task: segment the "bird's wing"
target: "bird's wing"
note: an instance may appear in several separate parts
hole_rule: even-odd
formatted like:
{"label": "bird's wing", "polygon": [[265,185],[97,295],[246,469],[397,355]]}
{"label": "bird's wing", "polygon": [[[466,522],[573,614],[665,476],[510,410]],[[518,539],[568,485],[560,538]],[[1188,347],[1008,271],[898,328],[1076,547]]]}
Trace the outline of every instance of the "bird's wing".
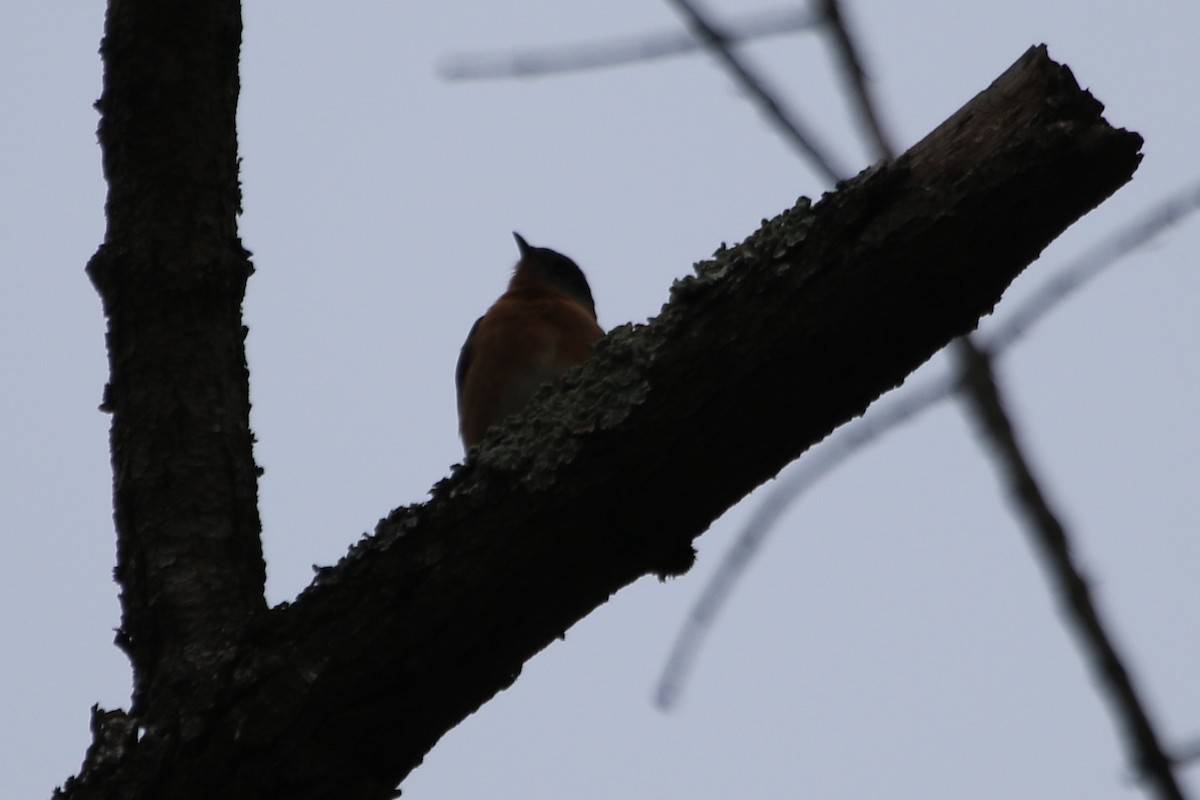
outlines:
{"label": "bird's wing", "polygon": [[455,379],[457,393],[461,396],[462,391],[466,375],[471,365],[473,358],[473,339],[483,319],[482,315],[475,322],[471,328],[465,341],[460,353],[456,368]]}

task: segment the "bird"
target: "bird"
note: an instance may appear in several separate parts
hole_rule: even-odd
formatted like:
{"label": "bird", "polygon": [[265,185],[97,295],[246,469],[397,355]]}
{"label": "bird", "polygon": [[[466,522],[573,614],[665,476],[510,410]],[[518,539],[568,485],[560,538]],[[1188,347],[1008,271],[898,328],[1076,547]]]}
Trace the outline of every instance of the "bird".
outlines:
{"label": "bird", "polygon": [[591,355],[592,345],[605,334],[598,324],[593,296],[584,273],[572,259],[552,249],[530,246],[520,234],[513,232],[520,255],[507,289],[471,328],[456,364],[456,382],[459,431],[465,452],[481,441],[489,428],[522,409],[540,386],[556,379],[570,367],[584,363]]}

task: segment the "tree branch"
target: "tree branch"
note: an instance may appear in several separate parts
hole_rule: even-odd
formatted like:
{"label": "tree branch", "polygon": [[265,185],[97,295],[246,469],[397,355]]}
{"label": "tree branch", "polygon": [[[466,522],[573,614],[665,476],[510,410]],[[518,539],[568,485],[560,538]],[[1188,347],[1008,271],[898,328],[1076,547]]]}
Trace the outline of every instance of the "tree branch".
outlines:
{"label": "tree branch", "polygon": [[527,411],[496,429],[426,504],[394,511],[335,567],[323,571],[294,604],[269,613],[248,638],[222,705],[210,717],[204,736],[175,749],[150,730],[137,742],[122,740],[119,756],[67,788],[69,797],[98,797],[119,780],[123,796],[345,798],[385,798],[445,732],[515,680],[525,662],[620,589],[647,574],[681,574],[692,564],[692,542],[727,508],[867,405],[991,310],[1011,280],[1060,232],[1130,179],[1139,162],[1140,136],[1112,128],[1099,116],[1103,108],[1040,48],[1033,48],[987,90],[894,163],[865,172],[811,208],[805,199],[737,246],[722,250],[673,287],[671,301],[650,325],[621,327],[603,340],[591,362],[540,393]]}
{"label": "tree branch", "polygon": [[[498,54],[465,54],[452,56],[443,60],[438,69],[440,76],[448,80],[480,80],[526,78],[605,68],[660,59],[694,52],[704,46],[693,35],[673,29],[669,32],[559,47],[535,49]],[[816,27],[820,20],[817,14],[805,7],[787,7],[781,9],[750,13],[729,22],[724,29],[726,41],[736,44],[802,31]]]}
{"label": "tree branch", "polygon": [[[706,635],[739,581],[783,516],[810,487],[871,443],[961,389],[964,381],[961,366],[915,387],[910,386],[890,396],[887,401],[873,405],[862,418],[839,429],[822,447],[780,475],[725,553],[689,613],[664,666],[656,691],[656,703],[666,711],[675,705]],[[1072,260],[997,324],[981,344],[980,351],[992,359],[1005,351],[1074,291],[1136,249],[1143,246],[1200,209],[1200,183],[1194,183],[1148,209],[1080,257]]]}
{"label": "tree branch", "polygon": [[1092,601],[1088,581],[1077,567],[1065,529],[1050,504],[1023,454],[994,377],[989,354],[962,339],[953,350],[962,376],[961,388],[995,453],[1002,479],[1024,517],[1034,543],[1047,566],[1047,571],[1092,669],[1103,685],[1127,740],[1127,745],[1140,777],[1149,782],[1157,796],[1166,800],[1183,800],[1183,794],[1174,776],[1171,763],[1127,670]]}
{"label": "tree branch", "polygon": [[237,236],[236,217],[240,209],[235,126],[241,22],[238,0],[200,3],[124,0],[110,4],[101,51],[106,65],[99,134],[108,186],[106,236],[86,269],[102,299],[108,322],[109,379],[103,408],[112,412],[111,441],[122,623],[118,638],[134,667],[134,716],[164,736],[197,736],[228,677],[244,628],[264,610],[264,572],[257,507],[257,469],[253,460],[241,303],[251,266]]}
{"label": "tree branch", "polygon": [[[1067,612],[1069,622],[1075,632],[1094,671],[1101,680],[1126,740],[1126,745],[1137,771],[1163,800],[1182,800],[1183,796],[1159,737],[1128,672],[1092,601],[1087,581],[1076,567],[1068,535],[1035,476],[1004,405],[992,366],[992,354],[984,349],[968,334],[956,340],[950,348],[961,375],[960,390],[994,451],[997,468],[1047,569],[1047,574]],[[837,0],[821,0],[823,11],[834,36],[861,115],[883,157],[891,158],[891,149],[870,96],[863,66]]]}
{"label": "tree branch", "polygon": [[854,100],[853,107],[860,119],[860,127],[869,133],[872,145],[878,157],[891,160],[895,155],[891,137],[886,133],[880,113],[869,86],[869,77],[863,60],[842,11],[839,0],[818,0],[817,4],[826,30],[833,41],[835,54],[838,60],[848,92]]}
{"label": "tree branch", "polygon": [[730,46],[732,39],[726,32],[719,30],[707,16],[699,12],[689,0],[670,0],[682,16],[695,37],[721,65],[761,110],[772,125],[823,177],[832,183],[842,180],[846,175],[826,147],[819,142],[814,132],[803,122],[795,111],[784,107],[780,93],[769,90],[765,77],[755,71],[746,59],[735,54]]}

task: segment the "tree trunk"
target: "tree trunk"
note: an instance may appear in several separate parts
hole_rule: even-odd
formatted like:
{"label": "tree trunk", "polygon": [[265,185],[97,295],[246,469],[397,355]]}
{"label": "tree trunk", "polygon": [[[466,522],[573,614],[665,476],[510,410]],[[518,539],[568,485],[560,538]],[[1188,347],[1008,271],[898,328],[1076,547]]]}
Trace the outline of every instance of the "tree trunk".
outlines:
{"label": "tree trunk", "polygon": [[117,641],[132,659],[135,680],[132,710],[140,725],[164,736],[188,738],[201,734],[219,696],[225,692],[246,627],[265,612],[263,564],[257,503],[257,469],[253,460],[241,303],[251,266],[236,233],[240,199],[235,121],[241,29],[240,6],[236,0],[201,3],[125,0],[110,4],[102,50],[106,69],[99,131],[109,189],[105,240],[87,267],[107,314],[110,375],[103,407],[113,414],[111,433],[115,513],[123,618]]}

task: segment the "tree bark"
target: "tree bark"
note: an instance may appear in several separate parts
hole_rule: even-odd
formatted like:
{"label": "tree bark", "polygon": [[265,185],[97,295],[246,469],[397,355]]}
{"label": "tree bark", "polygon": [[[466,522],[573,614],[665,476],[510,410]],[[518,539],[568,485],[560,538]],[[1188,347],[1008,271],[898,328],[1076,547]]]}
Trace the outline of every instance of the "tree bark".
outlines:
{"label": "tree bark", "polygon": [[[1060,232],[1130,179],[1140,159],[1140,136],[1108,126],[1097,102],[1039,47],[1030,50],[993,84],[897,161],[867,170],[812,206],[805,199],[675,284],[670,301],[649,325],[620,327],[601,342],[591,362],[541,391],[528,411],[496,428],[425,504],[395,510],[336,566],[323,570],[296,602],[264,613],[238,306],[248,267],[232,226],[237,197],[232,125],[236,88],[235,3],[206,4],[187,13],[214,16],[171,35],[201,38],[195,57],[219,61],[177,119],[139,118],[137,81],[118,70],[120,16],[137,12],[168,19],[150,0],[119,0],[109,17],[102,138],[110,187],[110,231],[91,268],[110,320],[114,460],[122,601],[137,690],[131,713],[94,711],[95,738],[79,777],[68,782],[63,797],[387,798],[445,732],[517,678],[524,662],[623,587],[643,576],[683,573],[693,561],[692,541],[721,513],[883,393],[990,311],[1012,279]],[[167,48],[145,45],[137,71],[161,72]],[[204,108],[219,120],[202,135],[186,128]],[[160,185],[162,156],[187,179]],[[196,138],[178,164],[170,159],[179,136]],[[106,135],[126,123],[146,129]]]}
{"label": "tree bark", "polygon": [[112,413],[111,441],[118,561],[123,617],[117,641],[131,658],[135,678],[132,712],[144,726],[169,735],[197,736],[228,680],[245,626],[265,612],[263,564],[257,506],[257,469],[253,460],[241,304],[251,265],[236,233],[240,201],[235,123],[241,24],[238,0],[198,3],[181,0],[120,0],[110,5],[101,50],[106,68],[99,134],[108,189],[106,238],[86,269],[101,297],[108,322],[110,373],[103,408]]}

